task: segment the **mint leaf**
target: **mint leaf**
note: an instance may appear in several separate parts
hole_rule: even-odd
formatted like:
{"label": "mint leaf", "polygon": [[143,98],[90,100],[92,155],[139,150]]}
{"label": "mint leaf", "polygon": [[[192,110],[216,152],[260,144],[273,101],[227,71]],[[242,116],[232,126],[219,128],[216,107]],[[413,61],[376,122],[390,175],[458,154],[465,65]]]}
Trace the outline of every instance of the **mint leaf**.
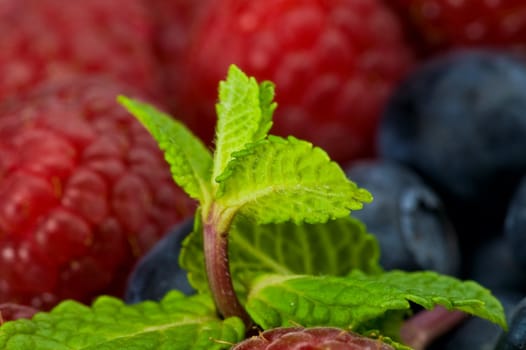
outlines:
{"label": "mint leaf", "polygon": [[201,210],[197,209],[194,221],[193,231],[183,240],[179,258],[179,264],[183,269],[187,271],[187,275],[188,281],[192,287],[200,293],[209,293],[210,289],[208,283],[205,264],[205,257],[203,249],[203,231],[201,214]]}
{"label": "mint leaf", "polygon": [[273,121],[272,122],[274,112],[277,107],[277,103],[273,101],[275,94],[275,85],[270,81],[264,81],[259,84],[259,96],[261,112],[261,119],[260,126],[252,138],[254,142],[258,140],[262,139],[267,136],[269,131],[272,127]]}
{"label": "mint leaf", "polygon": [[361,333],[365,336],[370,337],[368,338],[378,339],[387,344],[391,346],[396,350],[412,350],[414,349],[401,343],[383,334],[379,334],[377,330],[370,330],[372,331],[368,331]]}
{"label": "mint leaf", "polygon": [[375,237],[367,233],[363,224],[357,220],[348,216],[343,218],[330,221],[325,224],[295,224],[291,222],[276,224],[255,225],[251,222],[243,218],[236,220],[231,232],[230,251],[232,259],[231,268],[235,274],[259,274],[263,272],[288,275],[295,274],[328,275],[342,276],[348,274],[354,269],[359,269],[368,273],[375,273],[380,272],[379,257],[379,248]]}
{"label": "mint leaf", "polygon": [[275,136],[269,136],[269,138],[249,145],[245,150],[234,153],[224,173],[216,179],[221,184],[217,196],[217,202],[220,208],[226,208],[230,211],[239,212],[261,223],[278,223],[288,221],[314,223],[323,223],[330,219],[348,216],[351,210],[362,209],[362,203],[372,201],[372,196],[366,190],[360,189],[348,179],[338,164],[332,161],[324,151],[308,142],[291,137],[285,139]]}
{"label": "mint leaf", "polygon": [[472,281],[462,282],[452,277],[440,275],[433,272],[410,272],[394,271],[376,275],[366,275],[356,269],[348,277],[297,275],[293,276],[275,275],[264,275],[255,281],[248,296],[246,308],[253,320],[265,329],[297,323],[304,326],[329,325],[360,330],[364,327],[370,327],[371,322],[378,318],[383,318],[387,312],[410,310],[410,300],[428,309],[441,304],[449,309],[460,310],[488,320],[506,328],[506,321],[502,306],[494,296],[486,289]]}
{"label": "mint leaf", "polygon": [[210,152],[202,142],[196,137],[180,122],[174,119],[150,105],[120,95],[117,100],[132,114],[136,117],[151,134],[164,152],[166,161],[170,164],[171,173],[176,183],[181,187],[193,198],[202,202],[208,203],[211,198],[211,183],[212,157]]}
{"label": "mint leaf", "polygon": [[[354,269],[359,269],[367,273],[377,273],[381,271],[379,263],[379,248],[375,237],[367,233],[363,224],[354,218],[346,217],[330,221],[325,224],[296,224],[289,222],[278,224],[255,225],[248,219],[241,217],[235,220],[230,232],[229,253],[231,262],[230,267],[238,297],[245,298],[247,293],[246,287],[253,277],[263,273],[274,273],[286,275],[301,274],[345,276]],[[182,267],[187,270],[190,283],[196,289],[203,292],[208,291],[207,275],[205,271],[202,234],[194,231],[184,242],[180,262]]]}
{"label": "mint leaf", "polygon": [[143,350],[166,349],[190,350],[229,349],[231,345],[244,338],[244,327],[240,319],[230,318],[223,321],[218,318],[211,298],[207,295],[201,295],[186,297],[177,290],[168,294],[160,303],[144,302],[133,305],[126,305],[120,300],[110,297],[99,297],[91,308],[73,301],[66,301],[60,304],[49,313],[38,313],[30,320],[18,320],[5,323],[0,329],[0,349],[19,350],[99,350],[122,349],[139,349]]}
{"label": "mint leaf", "polygon": [[233,64],[229,69],[226,81],[219,82],[219,102],[216,106],[218,118],[216,130],[216,151],[214,155],[214,168],[212,177],[214,179],[222,173],[230,160],[233,152],[244,149],[245,145],[264,138],[272,125],[272,116],[277,104],[273,103],[274,93],[274,85],[268,81],[259,85],[253,77],[249,77]]}

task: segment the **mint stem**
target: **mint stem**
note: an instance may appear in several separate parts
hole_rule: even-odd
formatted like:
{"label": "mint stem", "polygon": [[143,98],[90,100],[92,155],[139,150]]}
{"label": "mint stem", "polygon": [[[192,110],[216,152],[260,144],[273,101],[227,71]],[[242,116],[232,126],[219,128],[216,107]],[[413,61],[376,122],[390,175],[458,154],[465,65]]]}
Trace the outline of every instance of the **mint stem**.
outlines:
{"label": "mint stem", "polygon": [[460,311],[450,311],[441,306],[437,306],[432,310],[425,310],[418,313],[405,322],[401,329],[401,336],[403,343],[411,347],[415,350],[424,350],[435,340],[446,333],[451,330],[466,318],[467,314]]}
{"label": "mint stem", "polygon": [[233,285],[229,267],[228,246],[228,232],[222,232],[218,230],[217,220],[214,219],[212,214],[208,219],[207,217],[203,230],[205,262],[208,280],[214,301],[219,312],[224,318],[235,316],[241,318],[248,328],[253,324],[250,317],[239,301],[235,292]]}

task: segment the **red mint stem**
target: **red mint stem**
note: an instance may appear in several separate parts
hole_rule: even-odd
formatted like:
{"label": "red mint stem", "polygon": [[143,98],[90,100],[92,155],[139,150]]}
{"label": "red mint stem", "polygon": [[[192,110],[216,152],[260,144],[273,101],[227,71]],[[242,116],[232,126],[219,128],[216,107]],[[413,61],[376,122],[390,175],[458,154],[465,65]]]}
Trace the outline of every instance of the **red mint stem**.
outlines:
{"label": "red mint stem", "polygon": [[450,311],[443,307],[438,306],[431,310],[426,310],[418,313],[405,322],[401,329],[401,336],[403,343],[411,347],[415,350],[422,350],[427,348],[432,342],[452,329],[467,317],[467,314],[459,311]]}
{"label": "red mint stem", "polygon": [[210,288],[217,308],[220,314],[224,317],[229,317],[236,316],[242,319],[248,329],[252,323],[251,318],[240,303],[234,290],[229,267],[228,248],[228,234],[225,232],[218,232],[214,224],[213,220],[207,220],[204,226],[204,249],[206,269]]}

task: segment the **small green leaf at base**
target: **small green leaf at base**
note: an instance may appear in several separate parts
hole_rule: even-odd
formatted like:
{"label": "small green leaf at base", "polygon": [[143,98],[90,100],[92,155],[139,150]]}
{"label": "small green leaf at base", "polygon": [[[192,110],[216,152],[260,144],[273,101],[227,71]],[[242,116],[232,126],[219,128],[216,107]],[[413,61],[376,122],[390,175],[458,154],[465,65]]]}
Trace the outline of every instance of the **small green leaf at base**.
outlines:
{"label": "small green leaf at base", "polygon": [[287,326],[295,323],[304,326],[326,325],[360,330],[364,327],[372,327],[376,318],[385,323],[385,313],[390,312],[404,312],[410,309],[409,300],[429,309],[439,304],[449,309],[460,310],[488,320],[506,328],[506,321],[502,306],[494,296],[486,289],[472,281],[463,282],[451,277],[431,272],[410,272],[394,271],[376,275],[366,275],[356,270],[347,277],[297,275],[293,276],[273,275],[265,275],[256,280],[248,296],[247,310],[256,323],[265,329],[281,326]]}
{"label": "small green leaf at base", "polygon": [[90,307],[71,301],[65,301],[48,313],[38,313],[30,320],[20,320],[8,322],[0,327],[0,349],[4,350],[121,350],[125,349],[158,350],[167,349],[190,350],[229,349],[231,345],[243,339],[245,330],[242,321],[237,318],[230,318],[222,321],[217,316],[211,297],[207,295],[187,297],[177,291],[172,291],[160,303],[152,302],[144,302],[133,305],[126,305],[121,301],[112,297],[101,297]]}
{"label": "small green leaf at base", "polygon": [[193,231],[183,240],[181,251],[179,257],[179,264],[183,269],[187,271],[187,277],[191,286],[200,293],[210,293],[205,264],[205,257],[203,249],[203,231],[201,213],[200,207],[195,214]]}

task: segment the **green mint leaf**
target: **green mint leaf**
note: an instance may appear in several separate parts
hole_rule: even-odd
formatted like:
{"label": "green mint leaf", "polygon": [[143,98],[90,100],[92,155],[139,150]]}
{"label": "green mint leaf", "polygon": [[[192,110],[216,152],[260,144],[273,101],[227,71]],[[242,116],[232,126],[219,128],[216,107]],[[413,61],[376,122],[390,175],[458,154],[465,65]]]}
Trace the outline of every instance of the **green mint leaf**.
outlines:
{"label": "green mint leaf", "polygon": [[387,344],[391,346],[396,350],[412,350],[414,349],[401,343],[384,334],[379,334],[378,330],[372,330],[370,331],[366,331],[359,334],[361,334],[370,338],[377,339],[381,340],[382,342]]}
{"label": "green mint leaf", "polygon": [[411,310],[391,310],[387,311],[381,316],[362,323],[353,330],[361,334],[367,335],[371,333],[376,334],[381,337],[387,337],[395,341],[400,341],[400,331],[406,318],[411,315]]}
{"label": "green mint leaf", "polygon": [[314,223],[322,223],[332,219],[348,216],[351,210],[361,209],[364,202],[370,202],[373,198],[366,190],[358,188],[355,183],[349,180],[338,164],[332,161],[324,151],[308,142],[291,137],[285,139],[275,136],[269,136],[268,138],[249,145],[244,151],[235,152],[224,173],[216,179],[220,184],[220,189],[217,194],[217,202],[220,208],[226,208],[230,211],[238,211],[260,223],[276,223],[288,221]]}
{"label": "green mint leaf", "polygon": [[193,230],[183,241],[179,257],[179,264],[183,269],[187,271],[187,275],[188,281],[192,287],[200,293],[209,293],[210,291],[206,272],[204,251],[203,250],[203,232],[201,211],[198,207],[194,221],[194,225]]}
{"label": "green mint leaf", "polygon": [[295,224],[291,222],[276,224],[255,225],[250,221],[243,218],[236,220],[231,232],[230,251],[232,259],[231,270],[242,273],[250,272],[256,275],[263,272],[289,275],[295,274],[328,275],[342,276],[349,274],[353,269],[358,269],[368,273],[377,273],[381,271],[379,263],[379,248],[375,237],[367,233],[363,224],[354,218],[346,217],[330,221],[325,224]]}
{"label": "green mint leaf", "polygon": [[[380,272],[378,244],[374,236],[367,233],[363,224],[354,218],[346,217],[330,221],[325,224],[296,224],[289,222],[278,224],[255,225],[248,219],[240,217],[234,223],[231,229],[229,247],[230,267],[238,296],[244,300],[247,293],[247,286],[252,278],[263,273],[274,273],[286,275],[302,274],[343,276],[356,269],[372,274]],[[188,271],[188,277],[191,284],[196,290],[203,292],[209,291],[204,261],[202,234],[193,232],[184,242],[180,257],[181,266]]]}
{"label": "green mint leaf", "polygon": [[274,85],[269,82],[258,83],[253,77],[248,77],[237,66],[231,65],[226,80],[221,82],[219,86],[219,102],[216,106],[218,118],[216,130],[216,151],[214,155],[214,168],[212,178],[214,179],[222,173],[230,160],[232,153],[243,149],[247,143],[251,143],[264,138],[272,125],[272,116],[277,104],[273,103],[274,93]]}
{"label": "green mint leaf", "polygon": [[396,342],[393,340],[389,338],[385,338],[381,340],[390,345],[396,350],[413,350],[411,347],[403,345],[403,344]]}
{"label": "green mint leaf", "polygon": [[171,173],[176,183],[187,192],[188,195],[195,199],[205,203],[211,202],[211,184],[212,156],[210,152],[202,142],[195,136],[180,122],[174,119],[150,105],[119,95],[118,100],[130,113],[136,117],[151,134],[164,152],[166,161],[170,164]]}
{"label": "green mint leaf", "polygon": [[230,266],[238,294],[241,299],[245,299],[248,292],[248,286],[254,277],[264,273],[273,273],[285,275],[303,274],[344,276],[357,269],[373,274],[381,271],[379,263],[379,248],[375,237],[367,233],[363,224],[348,216],[343,218],[332,220],[324,224],[295,224],[291,222],[276,224],[255,225],[247,219],[241,218],[235,221],[230,234],[230,250],[231,262]]}
{"label": "green mint leaf", "polygon": [[189,284],[200,293],[208,293],[210,290],[207,277],[203,249],[203,236],[202,231],[198,232],[195,230],[187,236],[183,242],[179,258],[179,263],[182,268],[187,271],[187,276]]}
{"label": "green mint leaf", "polygon": [[172,291],[160,303],[152,302],[144,302],[133,305],[126,305],[121,301],[112,297],[99,297],[91,307],[72,301],[65,301],[48,313],[37,313],[31,321],[26,319],[8,322],[0,327],[0,349],[19,350],[106,350],[136,349],[147,350],[167,349],[190,350],[229,349],[231,345],[243,339],[245,330],[242,321],[236,318],[221,320],[217,317],[213,302],[209,295],[200,295],[188,297],[177,291]]}
{"label": "green mint leaf", "polygon": [[293,276],[275,275],[264,275],[256,280],[248,296],[246,307],[253,320],[265,329],[297,323],[304,326],[329,325],[360,330],[369,326],[375,319],[385,317],[386,312],[410,310],[409,300],[430,309],[437,305],[441,305],[449,309],[456,309],[488,320],[506,328],[506,322],[503,308],[496,298],[486,289],[472,281],[463,282],[451,277],[427,271],[423,272],[412,272],[394,271],[376,275],[366,275],[356,269],[348,277],[297,275]]}

